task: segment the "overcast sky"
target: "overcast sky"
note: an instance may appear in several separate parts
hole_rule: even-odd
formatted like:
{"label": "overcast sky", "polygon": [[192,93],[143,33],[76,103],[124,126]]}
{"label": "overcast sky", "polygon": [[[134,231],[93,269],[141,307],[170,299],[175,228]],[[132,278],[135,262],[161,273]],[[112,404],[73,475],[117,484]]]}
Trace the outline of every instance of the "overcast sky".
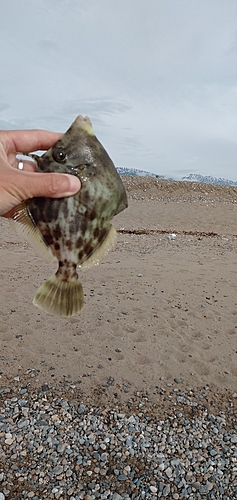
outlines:
{"label": "overcast sky", "polygon": [[190,172],[237,180],[237,0],[19,0],[0,0],[0,129],[23,128],[40,128],[65,131],[78,114],[90,116],[95,132],[111,156],[116,165],[136,168],[179,179]]}

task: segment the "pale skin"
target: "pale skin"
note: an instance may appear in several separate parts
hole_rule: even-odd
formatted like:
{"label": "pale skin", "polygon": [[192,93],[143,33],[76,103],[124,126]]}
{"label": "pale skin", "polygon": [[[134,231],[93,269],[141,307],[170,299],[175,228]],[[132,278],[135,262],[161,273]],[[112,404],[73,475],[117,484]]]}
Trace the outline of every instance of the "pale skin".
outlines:
{"label": "pale skin", "polygon": [[9,211],[23,201],[30,198],[43,196],[44,197],[58,198],[72,195],[79,191],[81,185],[79,179],[73,175],[54,173],[42,173],[36,172],[36,165],[31,161],[24,160],[24,169],[19,171],[18,166],[19,162],[16,156],[19,152],[27,154],[33,151],[42,150],[47,150],[55,144],[63,134],[38,130],[17,130],[15,131],[0,131],[0,216],[7,217]]}

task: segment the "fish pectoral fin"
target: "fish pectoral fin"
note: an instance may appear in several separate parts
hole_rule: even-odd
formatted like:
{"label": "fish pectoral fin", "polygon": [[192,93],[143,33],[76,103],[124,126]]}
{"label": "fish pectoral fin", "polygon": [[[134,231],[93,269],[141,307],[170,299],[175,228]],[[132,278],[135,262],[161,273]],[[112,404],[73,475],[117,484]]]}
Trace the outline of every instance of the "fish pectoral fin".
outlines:
{"label": "fish pectoral fin", "polygon": [[102,260],[110,251],[114,249],[117,241],[117,232],[114,226],[111,224],[109,231],[99,247],[95,250],[87,260],[83,262],[80,268],[82,271],[86,271],[92,267],[100,264]]}
{"label": "fish pectoral fin", "polygon": [[69,317],[78,313],[83,309],[84,303],[84,298],[83,289],[79,278],[72,282],[60,280],[56,274],[42,284],[37,291],[33,300],[33,304],[40,309],[49,314],[62,317]]}
{"label": "fish pectoral fin", "polygon": [[38,256],[42,257],[48,263],[52,262],[55,258],[50,248],[44,239],[41,233],[35,224],[29,213],[25,202],[21,202],[16,208],[12,209],[9,213],[9,222],[15,233],[23,239],[28,242]]}

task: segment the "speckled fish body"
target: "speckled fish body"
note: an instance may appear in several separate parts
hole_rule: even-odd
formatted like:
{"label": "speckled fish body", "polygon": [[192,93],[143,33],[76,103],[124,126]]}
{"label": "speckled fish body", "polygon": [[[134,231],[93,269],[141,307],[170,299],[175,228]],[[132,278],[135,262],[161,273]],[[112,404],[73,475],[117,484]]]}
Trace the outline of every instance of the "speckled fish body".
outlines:
{"label": "speckled fish body", "polygon": [[113,163],[106,151],[94,134],[91,123],[89,119],[78,116],[71,126],[58,142],[42,156],[32,155],[36,162],[39,172],[61,172],[68,173],[78,176],[81,182],[81,189],[76,195],[61,199],[41,198],[34,198],[28,200],[17,208],[12,215],[15,227],[39,254],[49,260],[56,256],[58,263],[58,269],[56,275],[44,282],[36,293],[33,303],[47,313],[62,316],[70,316],[82,310],[84,302],[83,291],[77,272],[78,264],[83,271],[94,265],[99,264],[103,257],[116,245],[116,230],[111,224],[112,217],[127,208],[127,199],[125,189]]}

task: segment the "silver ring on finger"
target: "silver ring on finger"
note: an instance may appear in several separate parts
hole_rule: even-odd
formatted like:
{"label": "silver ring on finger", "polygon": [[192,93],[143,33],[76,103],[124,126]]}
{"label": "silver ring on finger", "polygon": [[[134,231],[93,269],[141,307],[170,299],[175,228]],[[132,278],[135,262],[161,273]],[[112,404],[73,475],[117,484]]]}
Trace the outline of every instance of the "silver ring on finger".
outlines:
{"label": "silver ring on finger", "polygon": [[18,167],[16,167],[20,170],[23,170],[24,168],[24,162],[21,160],[19,160],[18,165]]}

